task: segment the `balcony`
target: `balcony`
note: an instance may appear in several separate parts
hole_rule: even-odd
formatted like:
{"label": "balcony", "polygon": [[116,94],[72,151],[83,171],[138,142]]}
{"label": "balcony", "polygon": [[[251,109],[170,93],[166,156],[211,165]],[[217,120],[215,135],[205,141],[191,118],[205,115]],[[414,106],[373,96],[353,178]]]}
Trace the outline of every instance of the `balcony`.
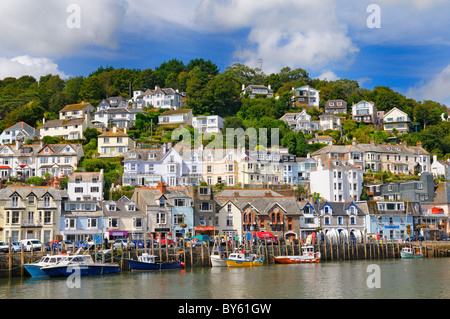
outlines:
{"label": "balcony", "polygon": [[39,228],[43,227],[43,225],[42,220],[32,220],[24,219],[23,221],[22,219],[21,227],[24,228]]}

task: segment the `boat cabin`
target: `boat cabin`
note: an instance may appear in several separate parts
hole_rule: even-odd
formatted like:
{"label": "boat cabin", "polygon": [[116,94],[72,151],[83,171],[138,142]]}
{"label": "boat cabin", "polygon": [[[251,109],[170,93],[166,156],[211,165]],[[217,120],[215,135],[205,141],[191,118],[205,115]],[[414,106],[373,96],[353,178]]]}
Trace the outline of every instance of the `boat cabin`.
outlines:
{"label": "boat cabin", "polygon": [[302,246],[302,253],[303,255],[314,254],[314,247],[312,246]]}
{"label": "boat cabin", "polygon": [[146,253],[143,253],[142,255],[138,257],[138,261],[140,262],[151,263],[156,263],[156,256],[154,255],[150,255]]}

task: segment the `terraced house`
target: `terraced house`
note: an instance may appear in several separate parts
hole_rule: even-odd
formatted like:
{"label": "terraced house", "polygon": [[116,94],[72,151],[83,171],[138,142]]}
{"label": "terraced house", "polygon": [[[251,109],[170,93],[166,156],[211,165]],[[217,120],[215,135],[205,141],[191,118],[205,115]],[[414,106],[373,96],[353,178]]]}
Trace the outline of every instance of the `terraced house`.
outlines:
{"label": "terraced house", "polygon": [[59,215],[61,211],[62,195],[62,191],[46,186],[9,186],[0,190],[0,225],[3,229],[1,239],[6,242],[11,238],[12,241],[19,241],[25,239],[37,239],[44,243],[48,242],[56,237],[59,233]]}

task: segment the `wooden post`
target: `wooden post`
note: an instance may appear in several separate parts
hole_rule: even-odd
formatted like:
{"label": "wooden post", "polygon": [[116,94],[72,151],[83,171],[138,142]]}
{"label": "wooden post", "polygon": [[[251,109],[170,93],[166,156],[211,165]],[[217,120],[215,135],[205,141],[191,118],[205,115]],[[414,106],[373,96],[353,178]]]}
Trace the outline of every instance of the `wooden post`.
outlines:
{"label": "wooden post", "polygon": [[120,269],[123,270],[123,243],[121,240],[121,256],[120,265]]}
{"label": "wooden post", "polygon": [[21,244],[21,276],[23,276],[24,266],[23,268],[24,262],[24,246],[22,242]]}
{"label": "wooden post", "polygon": [[201,245],[201,264],[203,267],[204,263],[204,253],[203,248],[204,244],[203,246],[203,241],[200,241]]}
{"label": "wooden post", "polygon": [[193,254],[192,243],[193,243],[191,240],[190,245],[190,255],[191,265],[191,269],[193,266]]}
{"label": "wooden post", "polygon": [[12,274],[12,257],[11,246],[11,242],[12,238],[10,236],[9,238],[9,242],[8,246],[9,244],[8,260],[9,276],[13,275]]}

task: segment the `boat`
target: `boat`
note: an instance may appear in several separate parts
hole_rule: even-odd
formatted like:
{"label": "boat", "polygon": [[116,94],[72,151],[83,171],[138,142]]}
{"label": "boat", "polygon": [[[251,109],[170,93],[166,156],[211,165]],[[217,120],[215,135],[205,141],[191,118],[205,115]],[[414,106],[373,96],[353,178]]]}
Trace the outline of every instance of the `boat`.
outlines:
{"label": "boat", "polygon": [[128,259],[129,268],[131,272],[140,271],[160,270],[171,269],[177,269],[184,268],[184,263],[179,261],[161,262],[156,262],[157,256],[148,254],[144,252],[142,255],[138,256],[138,260]]}
{"label": "boat", "polygon": [[47,266],[54,265],[60,262],[62,259],[67,257],[67,254],[63,254],[51,255],[47,254],[47,255],[42,257],[39,261],[32,263],[25,264],[24,267],[31,276],[34,277],[47,276],[45,272],[41,270],[42,267]]}
{"label": "boat", "polygon": [[229,267],[249,267],[262,266],[264,261],[264,257],[260,255],[255,254],[242,251],[243,252],[235,252],[230,254],[228,258],[225,259],[228,268]]}
{"label": "boat", "polygon": [[400,253],[402,258],[408,259],[423,258],[423,256],[422,251],[420,247],[403,247]]}
{"label": "boat", "polygon": [[225,258],[225,252],[224,254],[221,250],[221,247],[217,247],[215,242],[213,249],[212,249],[210,258],[212,267],[227,267],[227,264]]}
{"label": "boat", "polygon": [[301,251],[302,249],[302,254],[300,255],[282,256],[272,256],[273,260],[274,258],[275,263],[286,264],[312,263],[319,263],[321,258],[321,256],[320,252],[315,252],[314,250],[314,246],[310,245],[305,245],[307,246],[302,246]]}
{"label": "boat", "polygon": [[94,275],[101,275],[120,272],[119,265],[116,263],[106,263],[94,262],[94,261],[91,255],[73,255],[71,256],[67,256],[60,261],[56,264],[42,267],[41,269],[47,276],[54,277],[69,276],[76,273],[79,269],[79,275],[83,276]]}

